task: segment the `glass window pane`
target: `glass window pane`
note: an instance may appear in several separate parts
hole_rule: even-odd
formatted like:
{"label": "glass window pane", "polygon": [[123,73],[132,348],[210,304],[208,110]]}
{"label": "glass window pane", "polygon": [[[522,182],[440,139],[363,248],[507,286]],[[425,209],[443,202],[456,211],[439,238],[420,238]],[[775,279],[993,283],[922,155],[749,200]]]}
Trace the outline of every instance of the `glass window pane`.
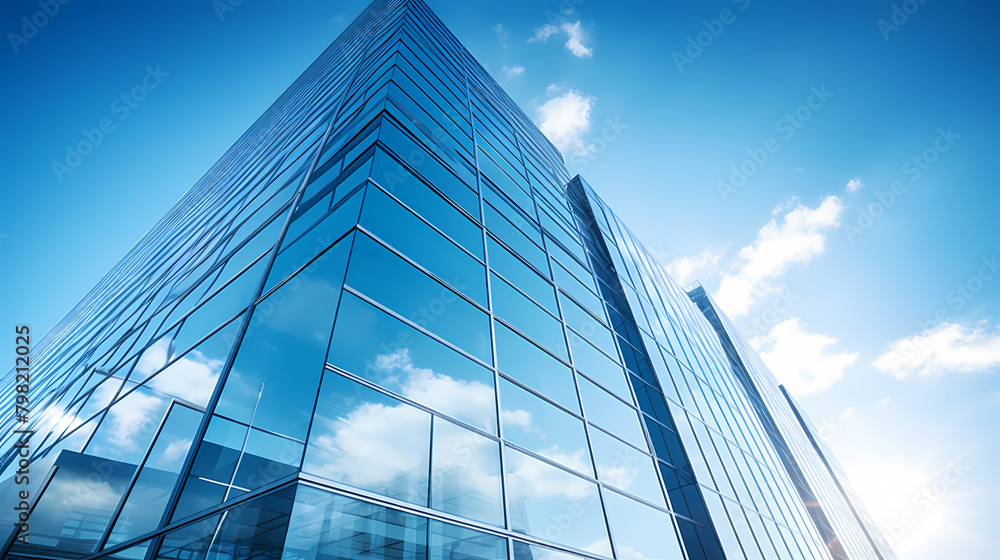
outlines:
{"label": "glass window pane", "polygon": [[229,323],[195,348],[174,361],[164,370],[150,379],[146,385],[163,393],[188,402],[200,407],[205,407],[216,387],[219,376],[226,362],[242,321],[240,316]]}
{"label": "glass window pane", "polygon": [[498,366],[500,370],[549,398],[575,412],[579,412],[579,405],[573,380],[572,370],[547,353],[499,322],[495,322]]}
{"label": "glass window pane", "polygon": [[[324,253],[333,243],[358,223],[360,207],[363,200],[363,190],[360,190],[323,219],[320,223],[297,239],[292,237],[293,231],[288,233],[284,242],[287,246],[282,249],[271,268],[264,290],[265,295],[275,285],[292,274],[300,268]],[[321,212],[326,212],[324,204],[320,203],[313,207],[322,207]]]}
{"label": "glass window pane", "polygon": [[205,530],[212,525],[199,527],[200,531],[186,531],[184,527],[177,532],[183,532],[192,540],[179,547],[176,539],[165,538],[158,558],[184,559],[199,558],[207,551],[207,558],[219,559],[252,558],[277,558],[281,555],[295,495],[296,487],[286,487],[229,510],[217,531]]}
{"label": "glass window pane", "polygon": [[135,465],[65,450],[58,455],[55,465],[58,469],[31,512],[29,544],[40,547],[55,548],[64,553],[88,553],[92,551],[110,522],[113,513],[135,470]]}
{"label": "glass window pane", "polygon": [[372,176],[387,180],[388,184],[380,183],[407,206],[425,218],[450,237],[479,258],[483,258],[483,241],[480,227],[463,215],[425,183],[414,176],[410,171],[384,152],[380,151],[376,155]]}
{"label": "glass window pane", "polygon": [[512,530],[546,539],[597,554],[612,556],[597,485],[507,447],[506,451],[506,466]]}
{"label": "glass window pane", "polygon": [[538,545],[528,544],[515,540],[513,543],[513,556],[514,560],[584,560],[585,557],[572,554]]}
{"label": "glass window pane", "polygon": [[573,354],[573,362],[578,370],[629,402],[632,401],[624,369],[619,365],[573,332],[569,332],[569,339]]}
{"label": "glass window pane", "polygon": [[414,267],[386,248],[366,235],[358,234],[356,238],[346,279],[347,284],[403,316],[488,363],[492,362],[488,315],[435,280]]}
{"label": "glass window pane", "polygon": [[371,560],[427,559],[427,519],[307,486],[299,486],[285,540],[283,558],[302,560],[321,560],[359,558]]}
{"label": "glass window pane", "polygon": [[430,521],[430,560],[507,560],[508,556],[505,538],[437,521]]}
{"label": "glass window pane", "polygon": [[502,527],[504,523],[500,463],[500,450],[499,443],[436,417],[433,424],[432,473],[431,502],[430,507],[467,518]]}
{"label": "glass window pane", "polygon": [[344,292],[328,357],[330,363],[411,399],[494,434],[497,426],[493,370],[487,368],[380,310],[350,293]]}
{"label": "glass window pane", "polygon": [[540,275],[522,262],[509,251],[491,238],[487,239],[490,263],[490,268],[511,282],[537,302],[554,314],[559,314],[553,286]]}
{"label": "glass window pane", "polygon": [[251,429],[247,439],[245,451],[241,457],[239,466],[233,481],[234,486],[251,490],[280,479],[296,472],[301,462],[303,451],[303,444],[289,439],[266,433],[256,429]]}
{"label": "glass window pane", "polygon": [[609,484],[659,506],[666,507],[652,458],[623,443],[598,429],[591,429],[590,433],[599,479]]}
{"label": "glass window pane", "polygon": [[256,306],[216,409],[217,413],[248,424],[253,417],[254,426],[301,440],[305,438],[341,289],[349,243],[341,242],[321,256]]}
{"label": "glass window pane", "polygon": [[500,378],[500,397],[502,405],[501,417],[503,422],[505,439],[568,467],[592,476],[594,472],[591,462],[583,422],[560,409],[507,380]]}
{"label": "glass window pane", "polygon": [[156,432],[169,404],[169,399],[144,387],[140,387],[111,405],[85,451],[90,455],[103,457],[130,464],[134,467],[141,459]]}
{"label": "glass window pane", "polygon": [[331,372],[325,373],[312,429],[310,433],[303,471],[391,497],[422,505],[427,505],[431,414]]}
{"label": "glass window pane", "polygon": [[486,308],[486,277],[483,265],[442,236],[378,189],[370,186],[367,190],[361,221],[364,226],[382,240],[415,261],[443,281],[467,295],[482,306]]}
{"label": "glass window pane", "polygon": [[613,492],[605,492],[605,503],[619,559],[683,560],[684,556],[682,552],[669,514],[652,508]]}
{"label": "glass window pane", "polygon": [[636,411],[614,397],[607,392],[585,379],[579,378],[580,389],[583,400],[586,416],[589,421],[605,429],[641,449],[648,449]]}
{"label": "glass window pane", "polygon": [[494,313],[534,340],[565,359],[569,359],[566,349],[564,334],[561,323],[554,317],[520,293],[499,277],[491,273],[492,298]]}
{"label": "glass window pane", "polygon": [[130,540],[158,527],[164,509],[176,483],[181,467],[203,414],[184,406],[177,405],[172,408],[164,425],[125,503],[108,540],[107,547]]}

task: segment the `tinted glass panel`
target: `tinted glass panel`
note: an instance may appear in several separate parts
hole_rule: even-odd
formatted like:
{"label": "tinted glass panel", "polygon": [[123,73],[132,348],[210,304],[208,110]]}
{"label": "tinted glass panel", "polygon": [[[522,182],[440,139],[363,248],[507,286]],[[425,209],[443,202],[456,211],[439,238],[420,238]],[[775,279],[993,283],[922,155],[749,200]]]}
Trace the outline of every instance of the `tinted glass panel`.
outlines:
{"label": "tinted glass panel", "polygon": [[427,505],[431,414],[326,370],[302,471],[398,499],[423,505]]}
{"label": "tinted glass panel", "polygon": [[246,423],[253,417],[254,426],[303,440],[307,429],[340,293],[349,244],[342,242],[322,255],[264,300],[256,307],[215,412]]}
{"label": "tinted glass panel", "polygon": [[533,299],[554,314],[558,314],[558,309],[555,298],[554,287],[544,279],[536,272],[519,260],[506,249],[489,237],[487,243],[491,268],[526,293]]}
{"label": "tinted glass panel", "polygon": [[421,517],[302,485],[297,494],[285,541],[283,558],[293,558],[305,560],[322,560],[360,558],[376,560],[420,559],[427,558],[427,520]]}
{"label": "tinted glass panel", "polygon": [[592,476],[593,472],[583,422],[564,411],[511,382],[501,377],[500,384],[500,395],[502,406],[501,417],[503,422],[505,439],[568,467]]}
{"label": "tinted glass panel", "polygon": [[492,359],[488,315],[476,307],[366,235],[357,235],[346,280],[347,284],[410,320],[447,340],[480,359],[491,364]]}
{"label": "tinted glass panel", "polygon": [[588,420],[642,449],[647,449],[645,438],[636,411],[585,379],[579,379],[580,389],[583,399],[586,415]]}
{"label": "tinted glass panel", "polygon": [[433,424],[431,507],[467,518],[498,526],[504,526],[500,458],[500,445],[494,441],[436,417]]}
{"label": "tinted glass panel", "polygon": [[[605,556],[612,556],[604,518],[596,485],[509,448],[506,448],[506,467],[512,529],[526,534],[540,537]],[[570,522],[566,522],[569,512],[573,512]]]}
{"label": "tinted glass panel", "polygon": [[552,399],[573,411],[579,412],[579,406],[574,385],[572,370],[501,323],[495,323],[498,367],[503,372]]}
{"label": "tinted glass panel", "polygon": [[156,528],[175,484],[195,432],[203,414],[183,406],[174,406],[168,416],[167,420],[154,445],[126,501],[109,538],[107,546],[112,546],[139,536]]}
{"label": "tinted glass panel", "polygon": [[592,429],[590,433],[598,472],[598,477],[606,483],[660,506],[666,507],[652,458],[597,429]]}
{"label": "tinted glass panel", "polygon": [[366,302],[345,291],[328,357],[330,363],[383,386],[399,394],[492,433],[496,433],[496,410],[493,371],[479,364]]}
{"label": "tinted glass panel", "polygon": [[369,188],[362,213],[361,223],[382,240],[409,257],[438,277],[485,307],[486,303],[486,279],[484,267],[456,245],[442,236],[425,223],[376,188]]}
{"label": "tinted glass panel", "polygon": [[683,560],[684,556],[681,550],[669,514],[649,507],[613,492],[605,492],[605,501],[612,532],[619,558],[654,558],[660,560]]}
{"label": "tinted glass panel", "polygon": [[562,326],[559,321],[494,274],[491,275],[492,298],[494,313],[534,340],[565,359],[569,359],[566,349],[566,345]]}

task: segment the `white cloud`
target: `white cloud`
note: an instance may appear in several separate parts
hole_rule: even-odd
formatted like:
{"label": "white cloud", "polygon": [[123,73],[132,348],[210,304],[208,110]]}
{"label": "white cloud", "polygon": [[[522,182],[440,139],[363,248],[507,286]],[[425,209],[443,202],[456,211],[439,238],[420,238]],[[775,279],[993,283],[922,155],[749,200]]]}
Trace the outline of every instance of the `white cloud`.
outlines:
{"label": "white cloud", "polygon": [[391,373],[400,372],[405,373],[405,378],[399,381],[399,392],[407,397],[452,415],[486,430],[492,430],[495,426],[494,398],[492,388],[478,381],[467,381],[453,378],[447,375],[413,365],[408,349],[404,348],[388,355],[379,355],[376,359],[376,367],[385,372]]}
{"label": "white cloud", "polygon": [[794,196],[786,202],[778,205],[772,210],[772,216],[778,216],[779,214],[792,207],[795,202],[799,199],[798,195]]}
{"label": "white cloud", "polygon": [[983,322],[973,326],[950,323],[942,323],[934,328],[892,341],[873,363],[875,368],[900,380],[914,376],[927,377],[949,373],[981,372],[994,371],[1000,364],[1000,327],[990,331]]}
{"label": "white cloud", "polygon": [[693,257],[685,257],[673,261],[665,265],[664,267],[668,274],[681,286],[685,286],[697,279],[695,273],[719,262],[720,256],[707,249]]}
{"label": "white cloud", "polygon": [[584,42],[587,38],[579,20],[574,23],[570,23],[565,21],[558,25],[547,24],[535,30],[534,36],[528,39],[528,42],[546,42],[550,37],[559,33],[565,33],[567,38],[565,46],[572,54],[580,58],[587,58],[593,56],[593,48],[585,45]]}
{"label": "white cloud", "polygon": [[511,67],[503,66],[502,70],[506,78],[512,78],[520,75],[524,72],[525,68],[522,66],[517,66]]}
{"label": "white cloud", "polygon": [[559,27],[551,24],[547,24],[542,27],[536,29],[533,37],[528,39],[528,42],[537,42],[535,41],[543,42],[547,41],[549,37],[559,32]]}
{"label": "white cloud", "polygon": [[550,96],[554,95],[559,91],[563,89],[563,86],[560,86],[553,83],[549,85],[546,89],[546,93]]}
{"label": "white cloud", "polygon": [[509,37],[509,33],[504,29],[502,23],[497,23],[493,28],[493,30],[496,34],[503,48],[507,48],[507,41]]}
{"label": "white cloud", "polygon": [[846,368],[856,361],[858,353],[832,352],[827,348],[836,344],[838,340],[826,335],[809,332],[799,318],[792,318],[775,325],[767,335],[753,339],[751,343],[757,348],[763,360],[781,383],[795,396],[802,396],[827,390],[844,377]]}
{"label": "white cloud", "polygon": [[588,153],[593,148],[584,142],[583,136],[590,128],[592,111],[595,99],[576,90],[569,90],[560,96],[550,99],[537,109],[540,129],[560,151],[581,155]]}
{"label": "white cloud", "polygon": [[855,178],[850,180],[846,186],[846,192],[854,192],[860,189],[864,186],[860,178]]}
{"label": "white cloud", "polygon": [[816,209],[800,204],[782,217],[773,219],[758,231],[756,240],[752,244],[741,249],[735,259],[734,270],[724,276],[716,293],[716,299],[723,311],[733,317],[746,314],[764,294],[777,292],[780,288],[775,280],[787,272],[789,265],[796,263],[808,263],[814,255],[822,253],[825,248],[826,231],[840,226],[839,217],[845,208],[837,196],[827,196]]}
{"label": "white cloud", "polygon": [[202,406],[206,405],[217,383],[219,375],[224,365],[224,360],[208,357],[197,350],[193,350],[174,362],[169,366],[150,380],[148,385],[164,393]]}

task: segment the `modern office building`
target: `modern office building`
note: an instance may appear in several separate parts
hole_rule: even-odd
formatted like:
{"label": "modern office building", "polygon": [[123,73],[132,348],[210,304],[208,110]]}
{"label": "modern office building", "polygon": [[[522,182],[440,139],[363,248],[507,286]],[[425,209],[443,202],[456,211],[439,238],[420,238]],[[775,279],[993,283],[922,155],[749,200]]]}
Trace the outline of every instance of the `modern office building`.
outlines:
{"label": "modern office building", "polygon": [[0,490],[4,558],[555,560],[579,558],[628,560],[895,559],[799,408],[704,291],[680,289],[584,180],[568,174],[561,155],[421,0],[376,0],[30,354],[30,389],[14,369],[3,380],[3,403],[29,395],[29,418],[3,415]]}

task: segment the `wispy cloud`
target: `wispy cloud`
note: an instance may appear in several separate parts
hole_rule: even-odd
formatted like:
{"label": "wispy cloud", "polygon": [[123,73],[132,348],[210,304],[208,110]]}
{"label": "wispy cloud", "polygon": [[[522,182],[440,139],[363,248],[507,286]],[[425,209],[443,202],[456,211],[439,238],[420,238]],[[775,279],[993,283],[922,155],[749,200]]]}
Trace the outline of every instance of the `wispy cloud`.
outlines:
{"label": "wispy cloud", "polygon": [[859,178],[854,178],[849,181],[846,186],[846,192],[854,192],[860,189],[864,186],[862,180]]}
{"label": "wispy cloud", "polygon": [[990,329],[985,322],[972,325],[966,325],[954,323],[943,323],[933,328],[891,342],[873,364],[876,369],[901,380],[915,376],[927,377],[952,373],[993,372],[1000,366],[1000,326]]}
{"label": "wispy cloud", "polygon": [[524,72],[525,68],[522,66],[517,66],[511,67],[503,66],[502,69],[503,73],[506,78],[511,78],[519,76]]}
{"label": "wispy cloud", "polygon": [[550,99],[537,109],[538,119],[538,126],[556,147],[565,153],[584,155],[593,148],[585,143],[583,137],[590,128],[591,122],[591,114],[595,99],[576,90],[570,90],[557,97]]}
{"label": "wispy cloud", "polygon": [[774,218],[758,231],[756,240],[739,251],[732,270],[723,277],[716,295],[716,299],[724,312],[734,317],[747,314],[763,295],[776,292],[780,287],[776,280],[788,271],[789,265],[808,263],[812,257],[825,251],[826,231],[840,226],[839,218],[845,208],[837,196],[827,196],[815,209],[801,204],[783,216]]}
{"label": "wispy cloud", "polygon": [[528,42],[546,42],[551,36],[561,33],[565,33],[567,40],[565,46],[573,55],[582,58],[590,58],[593,54],[593,48],[584,44],[588,39],[580,21],[579,20],[574,23],[564,21],[558,25],[548,24],[536,29],[534,36],[528,39]]}
{"label": "wispy cloud", "polygon": [[711,250],[707,249],[693,257],[684,257],[672,261],[664,266],[668,274],[681,286],[685,286],[697,279],[697,273],[712,265],[716,265],[720,260],[720,255],[713,253]]}
{"label": "wispy cloud", "polygon": [[775,325],[767,335],[753,339],[752,344],[758,349],[762,358],[778,379],[793,395],[802,396],[827,390],[844,377],[846,368],[852,365],[858,357],[857,353],[831,351],[829,347],[836,345],[838,340],[827,335],[808,331],[805,324],[798,318],[792,318]]}
{"label": "wispy cloud", "polygon": [[509,33],[506,31],[501,23],[498,23],[492,28],[497,36],[503,48],[507,48],[507,41],[509,37]]}

